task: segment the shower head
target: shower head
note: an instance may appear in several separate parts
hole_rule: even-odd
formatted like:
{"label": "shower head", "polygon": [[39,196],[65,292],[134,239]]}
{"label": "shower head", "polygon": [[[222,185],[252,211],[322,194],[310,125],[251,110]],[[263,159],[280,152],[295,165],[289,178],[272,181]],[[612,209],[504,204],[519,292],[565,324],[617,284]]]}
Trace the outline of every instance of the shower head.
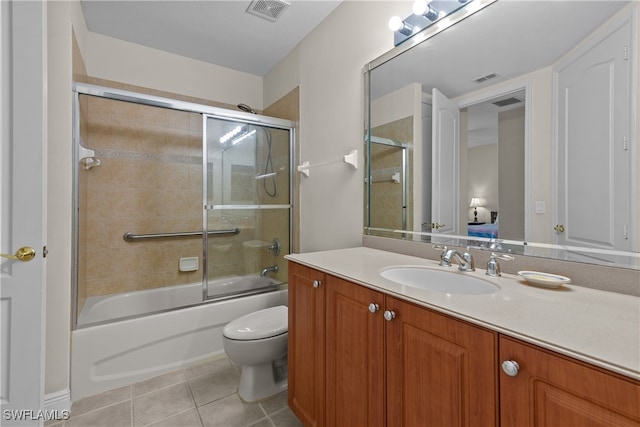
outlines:
{"label": "shower head", "polygon": [[256,114],[258,113],[249,106],[245,104],[241,103],[237,105],[238,108],[243,111],[249,113]]}

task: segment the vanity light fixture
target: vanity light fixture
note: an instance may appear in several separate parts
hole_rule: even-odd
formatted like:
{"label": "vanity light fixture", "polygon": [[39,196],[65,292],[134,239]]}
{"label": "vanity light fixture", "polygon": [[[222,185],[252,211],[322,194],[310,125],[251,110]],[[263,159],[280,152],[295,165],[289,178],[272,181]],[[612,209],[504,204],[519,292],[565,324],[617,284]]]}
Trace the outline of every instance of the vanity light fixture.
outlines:
{"label": "vanity light fixture", "polygon": [[242,126],[238,126],[228,132],[219,139],[220,144],[224,144],[229,140],[237,135],[242,131]]}
{"label": "vanity light fixture", "polygon": [[471,200],[470,207],[474,208],[474,222],[478,222],[477,212],[477,208],[482,206],[480,200],[481,199],[477,197],[473,197]]}
{"label": "vanity light fixture", "polygon": [[256,130],[249,131],[246,125],[244,126],[238,126],[228,132],[219,139],[220,144],[226,144],[230,139],[231,141],[229,145],[234,145],[238,143],[244,139],[256,133]]}
{"label": "vanity light fixture", "polygon": [[424,16],[426,18],[430,21],[435,21],[442,17],[440,12],[434,8],[425,0],[416,0],[413,4],[412,8],[414,15],[420,16]]}
{"label": "vanity light fixture", "polygon": [[482,4],[496,0],[438,0],[437,2],[425,0],[416,0],[413,4],[413,14],[405,18],[404,20],[397,16],[392,17],[389,21],[389,27],[394,33],[394,45],[397,46],[403,42],[410,39],[430,26],[441,20],[456,11],[472,3]]}
{"label": "vanity light fixture", "polygon": [[389,28],[394,32],[398,32],[406,36],[410,36],[413,34],[415,27],[407,22],[402,20],[399,16],[393,16],[388,23]]}
{"label": "vanity light fixture", "polygon": [[241,134],[231,141],[231,145],[235,145],[241,141],[249,137],[250,137],[256,133],[256,131],[255,129],[250,131],[245,131]]}

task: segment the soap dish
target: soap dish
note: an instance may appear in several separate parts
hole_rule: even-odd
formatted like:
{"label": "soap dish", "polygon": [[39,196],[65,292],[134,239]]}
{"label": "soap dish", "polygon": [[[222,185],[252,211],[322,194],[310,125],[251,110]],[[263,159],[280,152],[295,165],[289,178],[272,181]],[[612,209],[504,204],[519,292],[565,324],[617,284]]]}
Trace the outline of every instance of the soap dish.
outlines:
{"label": "soap dish", "polygon": [[571,279],[567,277],[548,273],[533,271],[519,271],[518,275],[524,278],[528,282],[535,285],[550,288],[557,288],[565,284],[571,283]]}

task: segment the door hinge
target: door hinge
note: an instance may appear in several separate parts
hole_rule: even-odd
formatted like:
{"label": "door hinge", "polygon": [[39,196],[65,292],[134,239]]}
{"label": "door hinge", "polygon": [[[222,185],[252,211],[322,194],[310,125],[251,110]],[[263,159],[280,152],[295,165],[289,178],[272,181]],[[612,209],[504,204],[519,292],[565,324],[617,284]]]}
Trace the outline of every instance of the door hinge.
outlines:
{"label": "door hinge", "polygon": [[628,137],[626,136],[624,137],[623,138],[623,149],[626,151],[630,150],[629,149],[629,144]]}
{"label": "door hinge", "polygon": [[629,51],[629,47],[630,46],[626,45],[624,47],[624,60],[629,60],[629,55],[630,57]]}
{"label": "door hinge", "polygon": [[629,239],[629,226],[628,224],[624,226],[624,239],[627,240]]}
{"label": "door hinge", "polygon": [[48,254],[48,249],[46,245],[44,246],[43,247],[43,252],[42,250],[43,258],[46,258]]}

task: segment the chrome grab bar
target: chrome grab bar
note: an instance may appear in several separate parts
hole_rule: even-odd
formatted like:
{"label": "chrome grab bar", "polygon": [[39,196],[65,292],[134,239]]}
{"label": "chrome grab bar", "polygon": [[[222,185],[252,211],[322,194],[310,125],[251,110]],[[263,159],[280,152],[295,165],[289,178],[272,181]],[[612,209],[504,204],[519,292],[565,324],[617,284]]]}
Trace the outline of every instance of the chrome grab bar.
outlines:
{"label": "chrome grab bar", "polygon": [[[136,240],[158,238],[188,237],[197,236],[202,236],[204,232],[200,231],[195,231],[193,232],[180,232],[168,233],[146,234],[134,234],[131,232],[126,232],[123,237],[124,241],[130,242]],[[207,235],[234,235],[240,232],[239,228],[235,228],[226,230],[212,230],[207,232]]]}

